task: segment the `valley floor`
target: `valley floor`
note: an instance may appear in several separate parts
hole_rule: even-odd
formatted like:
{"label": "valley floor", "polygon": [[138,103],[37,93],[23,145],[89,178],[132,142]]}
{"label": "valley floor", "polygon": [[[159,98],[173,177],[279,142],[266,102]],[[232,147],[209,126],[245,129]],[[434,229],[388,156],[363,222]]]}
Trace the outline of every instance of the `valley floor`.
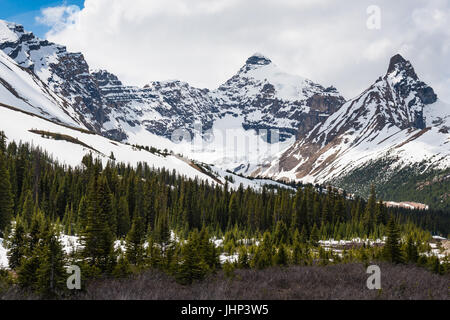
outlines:
{"label": "valley floor", "polygon": [[[235,270],[233,277],[226,277],[223,272],[211,276],[205,280],[189,286],[184,286],[177,283],[170,277],[158,271],[148,271],[129,279],[115,280],[97,280],[89,283],[85,291],[70,297],[77,300],[227,300],[359,300],[372,300],[376,299],[387,300],[450,300],[449,290],[450,276],[434,274],[422,268],[410,265],[394,265],[386,263],[380,263],[381,275],[381,290],[369,290],[366,286],[366,281],[370,275],[366,273],[366,268],[363,264],[353,263],[324,266],[295,266],[283,268],[276,267],[262,270]],[[27,298],[13,289],[0,294],[0,299],[20,299]]]}

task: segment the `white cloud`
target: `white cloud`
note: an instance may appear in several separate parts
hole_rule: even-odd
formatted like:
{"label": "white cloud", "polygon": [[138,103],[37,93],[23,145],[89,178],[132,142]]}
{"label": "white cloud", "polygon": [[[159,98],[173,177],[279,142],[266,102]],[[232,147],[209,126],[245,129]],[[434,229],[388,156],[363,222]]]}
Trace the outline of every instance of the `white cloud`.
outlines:
{"label": "white cloud", "polygon": [[[335,85],[346,97],[350,98],[369,86],[372,82],[386,71],[390,56],[399,52],[412,62],[421,78],[434,87],[441,98],[450,101],[450,90],[448,86],[450,53],[450,3],[446,0],[404,0],[400,1],[380,0],[314,1],[270,0],[86,0],[84,8],[80,11],[66,7],[47,8],[43,11],[42,22],[54,26],[47,36],[49,40],[66,45],[70,50],[83,52],[92,67],[106,69],[116,74],[126,83],[143,85],[152,80],[181,79],[199,87],[215,88],[234,74],[250,54],[259,51],[270,57],[274,62],[287,71],[307,77],[324,85]],[[368,15],[365,9],[374,3],[381,8],[381,30],[369,30],[366,26]]]}
{"label": "white cloud", "polygon": [[51,32],[56,33],[64,30],[67,26],[76,22],[76,18],[81,9],[75,5],[71,5],[67,6],[63,5],[61,6],[53,7],[49,7],[41,10],[41,16],[36,17],[36,22],[52,27]]}

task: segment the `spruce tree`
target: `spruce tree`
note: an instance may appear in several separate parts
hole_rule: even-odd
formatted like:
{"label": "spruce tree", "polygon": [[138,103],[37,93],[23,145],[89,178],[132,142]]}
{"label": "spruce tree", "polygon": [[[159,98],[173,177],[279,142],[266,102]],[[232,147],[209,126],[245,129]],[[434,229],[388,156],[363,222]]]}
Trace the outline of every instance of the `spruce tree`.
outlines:
{"label": "spruce tree", "polygon": [[310,238],[310,242],[313,246],[317,246],[319,242],[319,229],[318,229],[316,224],[314,224],[313,229],[312,228]]}
{"label": "spruce tree", "polygon": [[101,200],[104,200],[104,189],[102,192],[102,187],[103,183],[97,181],[100,179],[93,175],[88,188],[87,203],[87,225],[83,235],[82,240],[84,246],[83,253],[83,257],[88,261],[88,265],[99,269],[103,273],[111,273],[116,262],[116,258],[114,250],[114,239],[110,228],[108,216],[111,213],[107,211],[108,207],[104,208],[100,206]]}
{"label": "spruce tree", "polygon": [[128,260],[124,254],[120,254],[117,265],[114,268],[112,274],[115,278],[125,278],[131,275],[132,271],[131,266]]}
{"label": "spruce tree", "polygon": [[43,243],[40,249],[39,266],[36,271],[38,292],[42,294],[44,297],[49,298],[55,297],[63,291],[66,285],[67,274],[65,268],[65,255],[59,238],[60,234],[56,231],[54,226],[49,223],[49,227],[43,235]]}
{"label": "spruce tree", "polygon": [[8,239],[7,245],[8,249],[8,253],[9,267],[14,270],[20,267],[22,259],[24,256],[27,249],[27,242],[26,229],[20,217],[17,217],[15,222],[14,227]]}
{"label": "spruce tree", "polygon": [[238,260],[238,267],[242,269],[248,269],[250,266],[248,252],[246,248],[245,247],[241,247],[239,251]]}
{"label": "spruce tree", "polygon": [[18,282],[21,287],[30,289],[34,291],[38,291],[37,275],[37,271],[41,263],[41,251],[43,244],[42,238],[46,227],[46,221],[43,212],[36,208],[33,215],[30,227],[26,236],[26,244],[20,264],[17,268]]}
{"label": "spruce tree", "polygon": [[25,194],[24,201],[20,215],[27,226],[30,226],[34,210],[34,203],[32,194],[31,190],[27,190]]}
{"label": "spruce tree", "polygon": [[399,263],[403,262],[402,251],[400,245],[400,233],[393,216],[388,223],[386,233],[387,231],[387,239],[383,249],[384,258],[393,263]]}
{"label": "spruce tree", "polygon": [[287,266],[288,264],[288,254],[286,249],[284,245],[280,245],[277,252],[275,256],[275,265],[280,266]]}
{"label": "spruce tree", "polygon": [[133,219],[133,223],[131,228],[126,238],[126,258],[128,262],[134,265],[138,266],[142,265],[144,257],[144,242],[145,236],[143,220],[140,216],[135,216]]}
{"label": "spruce tree", "polygon": [[194,231],[190,233],[189,237],[186,243],[182,246],[181,259],[176,276],[178,281],[183,284],[190,284],[197,280],[202,280],[206,275],[210,271],[206,263],[198,253],[199,247],[199,238],[198,231],[194,230]]}
{"label": "spruce tree", "polygon": [[406,247],[406,257],[408,262],[416,263],[418,260],[419,255],[418,253],[418,249],[412,237],[410,236],[408,239]]}
{"label": "spruce tree", "polygon": [[366,230],[369,235],[372,230],[373,230],[375,220],[376,208],[377,206],[375,188],[373,184],[371,187],[370,195],[365,209],[364,218],[364,223]]}
{"label": "spruce tree", "polygon": [[14,200],[13,195],[11,191],[10,177],[9,172],[7,168],[6,161],[6,156],[1,151],[0,156],[0,236],[2,236],[5,229],[9,224],[12,218],[13,212]]}

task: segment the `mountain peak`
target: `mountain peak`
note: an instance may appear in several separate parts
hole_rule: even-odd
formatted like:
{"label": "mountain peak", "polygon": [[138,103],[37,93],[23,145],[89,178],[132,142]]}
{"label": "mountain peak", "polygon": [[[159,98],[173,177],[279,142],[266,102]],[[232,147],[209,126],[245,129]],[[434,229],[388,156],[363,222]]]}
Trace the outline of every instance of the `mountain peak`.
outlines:
{"label": "mountain peak", "polygon": [[18,40],[20,35],[24,33],[24,31],[23,26],[13,23],[2,20],[0,20],[0,43],[9,42],[14,42]]}
{"label": "mountain peak", "polygon": [[247,59],[246,64],[247,65],[267,65],[272,63],[272,61],[268,58],[262,54],[258,53],[256,53]]}
{"label": "mountain peak", "polygon": [[418,77],[410,61],[406,60],[402,55],[398,54],[395,54],[390,60],[389,66],[388,69],[387,74],[396,74],[400,73],[405,72],[407,76],[415,80],[418,80]]}

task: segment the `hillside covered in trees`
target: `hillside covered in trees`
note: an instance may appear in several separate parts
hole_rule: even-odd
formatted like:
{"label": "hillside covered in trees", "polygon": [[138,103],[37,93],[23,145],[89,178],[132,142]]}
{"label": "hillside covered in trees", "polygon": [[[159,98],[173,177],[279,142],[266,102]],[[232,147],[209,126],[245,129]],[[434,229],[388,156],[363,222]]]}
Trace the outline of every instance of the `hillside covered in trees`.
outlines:
{"label": "hillside covered in trees", "polygon": [[[415,211],[396,208],[386,208],[377,197],[373,186],[368,201],[331,188],[310,185],[300,186],[295,190],[288,188],[264,188],[261,192],[242,187],[235,191],[223,185],[194,180],[163,170],[156,170],[143,163],[134,167],[111,160],[105,164],[89,155],[83,157],[81,166],[74,168],[59,164],[44,152],[27,144],[6,143],[6,137],[0,134],[0,238],[4,238],[8,248],[9,268],[15,272],[2,271],[0,275],[0,291],[12,287],[50,297],[69,295],[65,289],[66,265],[77,265],[81,267],[83,280],[102,277],[124,277],[150,269],[159,269],[173,277],[180,284],[187,285],[221,269],[230,276],[236,268],[244,269],[294,265],[323,265],[361,261],[387,260],[393,263],[416,263],[440,274],[448,272],[448,263],[442,263],[436,256],[422,254],[428,252],[432,233],[447,236],[450,231],[450,218],[448,213],[440,211]],[[328,239],[385,239],[384,245],[369,245],[374,242],[362,241],[359,245],[352,243],[338,250],[325,250],[320,241]],[[80,249],[69,253],[63,250],[60,234],[77,236],[81,244]]]}

